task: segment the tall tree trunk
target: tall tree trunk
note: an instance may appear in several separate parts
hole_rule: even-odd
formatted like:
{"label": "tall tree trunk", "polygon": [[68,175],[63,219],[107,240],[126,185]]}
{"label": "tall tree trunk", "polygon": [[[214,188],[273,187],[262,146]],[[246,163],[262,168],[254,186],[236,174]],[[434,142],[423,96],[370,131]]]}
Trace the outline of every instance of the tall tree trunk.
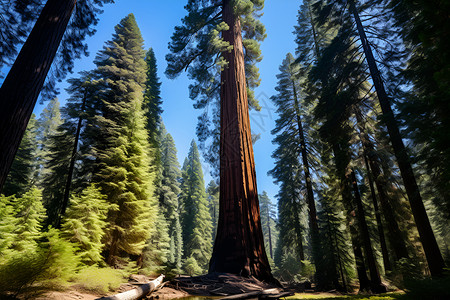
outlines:
{"label": "tall tree trunk", "polygon": [[383,114],[383,119],[387,127],[391,142],[403,180],[410,204],[427,260],[430,271],[432,276],[438,276],[442,275],[445,264],[436,240],[428,217],[420,193],[407,152],[405,147],[393,112],[390,104],[390,100],[385,90],[384,84],[379,71],[356,8],[354,0],[349,0],[349,6],[350,12],[354,17],[369,69],[377,94]]}
{"label": "tall tree trunk", "polygon": [[299,210],[295,195],[293,195],[292,198],[292,207],[294,215],[294,228],[297,238],[297,245],[296,250],[298,257],[299,258],[301,262],[301,266],[303,267],[303,262],[305,259],[303,243],[302,236],[302,230],[300,222],[299,211]]}
{"label": "tall tree trunk", "polygon": [[351,180],[354,193],[354,198],[356,203],[358,224],[360,231],[360,235],[362,239],[365,254],[368,264],[371,282],[371,288],[373,292],[377,293],[386,292],[386,287],[382,284],[374,253],[372,247],[367,222],[366,222],[364,209],[361,197],[359,191],[358,185],[356,177],[354,170],[351,170]]}
{"label": "tall tree trunk", "polygon": [[63,216],[64,216],[69,203],[69,199],[72,179],[73,177],[74,168],[78,146],[82,123],[83,119],[82,117],[85,109],[87,97],[87,91],[85,93],[82,104],[80,115],[78,120],[72,152],[69,167],[64,193],[63,202],[61,206],[61,213],[58,217],[56,227],[59,228]]}
{"label": "tall tree trunk", "polygon": [[[355,111],[355,113],[358,124],[361,139],[363,146],[364,157],[366,162],[366,167],[369,173],[369,181],[371,177],[375,182],[381,206],[381,210],[386,221],[389,241],[395,253],[397,260],[399,259],[408,257],[408,253],[405,239],[401,231],[393,211],[387,191],[387,184],[383,178],[379,162],[380,158],[375,154],[375,147],[365,132],[363,118],[360,111]],[[375,200],[374,203],[375,211],[377,211],[378,204]],[[385,237],[380,232],[380,242],[382,237]]]}
{"label": "tall tree trunk", "polygon": [[380,210],[376,196],[374,184],[373,179],[369,165],[366,150],[364,147],[363,152],[363,156],[366,169],[368,174],[368,178],[372,201],[376,218],[378,235],[379,236],[380,244],[385,272],[392,270],[385,238],[381,216]]}
{"label": "tall tree trunk", "polygon": [[63,36],[77,0],[48,0],[31,32],[3,83],[0,92],[0,193],[7,176],[35,105],[37,99]]}
{"label": "tall tree trunk", "polygon": [[317,284],[319,289],[327,283],[321,282],[321,278],[320,273],[325,272],[321,268],[323,265],[319,263],[320,257],[320,250],[319,230],[317,220],[317,213],[315,203],[309,164],[307,153],[306,141],[305,138],[302,124],[301,119],[300,107],[297,95],[296,87],[294,81],[292,81],[293,92],[294,96],[294,103],[299,137],[299,141],[302,160],[305,179],[305,183],[307,191],[307,196],[309,219],[310,232],[312,245],[312,254],[313,262],[316,267],[316,273],[320,276],[316,276]]}
{"label": "tall tree trunk", "polygon": [[269,249],[270,257],[273,259],[272,239],[271,235],[270,220],[270,213],[269,204],[267,207],[267,222],[269,243]]}
{"label": "tall tree trunk", "polygon": [[[329,235],[329,239],[331,242],[331,246],[335,249],[330,249],[331,257],[330,256],[331,262],[331,266],[326,266],[328,267],[325,271],[325,273],[329,273],[330,278],[333,283],[334,288],[338,290],[342,290],[341,289],[338,276],[336,269],[338,266],[342,282],[342,289],[347,292],[347,285],[344,272],[341,256],[339,252],[337,233],[335,229],[333,231],[328,211],[325,211],[327,223],[330,232]],[[334,250],[336,250],[338,263],[337,267],[334,254]]]}
{"label": "tall tree trunk", "polygon": [[219,205],[220,209],[217,233],[209,268],[209,272],[223,272],[255,277],[270,282],[274,282],[264,245],[264,240],[262,232],[251,135],[248,106],[241,28],[239,17],[235,16],[232,5],[233,1],[224,0],[222,14],[224,22],[229,25],[229,30],[222,31],[222,38],[231,44],[234,49],[221,53],[228,63],[221,74],[221,115],[220,124],[221,128],[220,145],[220,196]]}
{"label": "tall tree trunk", "polygon": [[363,157],[365,165],[367,172],[367,177],[369,182],[369,186],[377,224],[377,228],[380,244],[383,259],[383,263],[385,271],[392,271],[389,255],[386,243],[380,211],[375,190],[373,175],[371,169],[369,165],[368,154],[368,146],[372,146],[367,135],[365,131],[365,127],[361,113],[360,109],[355,109],[355,113],[357,121],[357,126],[359,130],[359,135],[362,145],[363,153]]}
{"label": "tall tree trunk", "polygon": [[340,157],[343,155],[340,155],[342,151],[337,143],[334,143],[332,147],[335,159],[335,163],[340,181],[342,201],[346,212],[347,223],[349,228],[351,239],[353,252],[354,254],[357,271],[360,287],[360,291],[365,290],[369,290],[371,287],[370,281],[367,275],[366,268],[357,229],[355,225],[354,214],[354,210],[352,202],[352,197],[350,188],[349,183],[346,176],[346,165],[348,165],[348,162],[346,162],[345,169],[342,162],[337,161],[336,157]]}

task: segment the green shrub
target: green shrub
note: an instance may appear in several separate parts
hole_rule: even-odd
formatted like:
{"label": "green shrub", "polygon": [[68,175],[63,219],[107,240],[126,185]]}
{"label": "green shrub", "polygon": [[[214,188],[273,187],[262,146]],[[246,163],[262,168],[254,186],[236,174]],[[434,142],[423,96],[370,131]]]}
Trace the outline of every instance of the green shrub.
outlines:
{"label": "green shrub", "polygon": [[80,285],[84,289],[98,293],[106,293],[118,289],[120,285],[124,280],[123,273],[119,270],[108,268],[100,268],[93,266],[86,268],[81,270],[77,275],[75,279],[75,283]]}
{"label": "green shrub", "polygon": [[184,262],[184,269],[186,273],[190,276],[194,276],[201,275],[203,271],[201,267],[198,264],[195,258],[191,256]]}
{"label": "green shrub", "polygon": [[50,229],[49,232],[43,234],[43,240],[39,243],[37,247],[30,247],[21,251],[12,252],[8,258],[0,263],[0,293],[3,294],[9,292],[14,295],[35,293],[46,289],[64,286],[73,275],[79,259],[74,254],[75,250],[71,244],[59,237],[59,231],[55,229]]}

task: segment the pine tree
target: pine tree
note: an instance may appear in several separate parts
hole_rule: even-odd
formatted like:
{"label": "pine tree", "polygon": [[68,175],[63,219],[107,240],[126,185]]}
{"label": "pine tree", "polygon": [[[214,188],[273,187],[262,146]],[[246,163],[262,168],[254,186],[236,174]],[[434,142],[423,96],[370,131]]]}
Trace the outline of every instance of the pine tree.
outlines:
{"label": "pine tree", "polygon": [[200,157],[197,146],[194,140],[192,140],[188,156],[185,160],[182,170],[181,198],[182,204],[182,215],[183,243],[185,248],[184,255],[187,258],[194,258],[197,263],[203,270],[207,269],[209,260],[211,255],[212,245],[212,234],[211,217],[209,213],[201,164]]}
{"label": "pine tree", "polygon": [[62,222],[61,236],[65,238],[76,245],[78,254],[82,262],[87,265],[92,265],[102,261],[101,251],[103,247],[102,240],[107,223],[105,219],[108,210],[108,206],[105,200],[105,196],[94,185],[90,185],[87,189],[83,190],[82,194],[72,196],[67,213]]}
{"label": "pine tree", "polygon": [[[147,109],[146,115],[147,117],[147,129],[149,133],[150,144],[156,151],[159,147],[158,139],[159,135],[159,130],[161,114],[163,111],[161,106],[162,102],[160,95],[160,91],[161,83],[159,78],[157,74],[157,65],[154,51],[151,47],[147,52],[145,57],[145,61],[147,65],[147,77],[144,95],[144,104]],[[159,162],[159,155],[155,155],[155,159]]]}
{"label": "pine tree", "polygon": [[38,132],[37,139],[38,143],[37,160],[38,164],[39,164],[38,168],[39,184],[48,172],[45,169],[45,165],[49,159],[48,155],[51,155],[51,151],[47,148],[51,145],[50,138],[56,134],[58,127],[62,122],[59,102],[57,98],[53,98],[48,104],[42,111],[38,120],[37,119]]}
{"label": "pine tree", "polygon": [[103,102],[100,115],[96,117],[98,143],[96,143],[96,171],[93,175],[93,183],[97,183],[111,207],[107,218],[108,222],[104,238],[106,250],[107,264],[114,265],[118,257],[124,254],[140,255],[150,235],[157,216],[157,207],[153,194],[153,182],[154,178],[150,171],[150,160],[148,134],[145,128],[146,121],[143,106],[143,93],[146,75],[146,65],[144,59],[143,41],[140,32],[133,15],[129,14],[116,27],[112,38],[99,53],[95,60],[97,71],[104,87],[104,93],[98,96]]}
{"label": "pine tree", "polygon": [[14,236],[14,241],[10,248],[16,251],[20,251],[32,249],[32,248],[37,246],[38,239],[41,237],[41,232],[45,216],[45,210],[42,203],[42,198],[41,191],[34,187],[19,198],[12,198],[11,200],[14,208],[15,224],[13,232]]}
{"label": "pine tree", "polygon": [[68,118],[60,125],[47,137],[43,136],[44,146],[40,152],[42,156],[37,158],[43,162],[42,169],[41,184],[43,187],[43,199],[47,214],[47,225],[51,225],[55,227],[59,227],[63,212],[63,207],[64,191],[67,181],[71,158],[71,153],[74,142],[75,130],[74,124]]}
{"label": "pine tree", "polygon": [[29,190],[36,180],[36,162],[35,158],[37,150],[37,128],[35,115],[33,114],[31,118],[11,168],[5,183],[3,190],[3,194],[7,196],[11,195],[15,195],[19,197]]}
{"label": "pine tree", "polygon": [[[74,0],[48,0],[42,10],[33,28],[4,81],[0,89],[0,101],[2,108],[0,122],[0,151],[3,155],[0,160],[0,192],[1,190],[25,131],[38,97],[59,47],[61,51],[57,61],[58,68],[55,70],[56,78],[61,80],[73,67],[73,60],[83,54],[87,55],[87,47],[83,41],[87,35],[91,35],[95,32],[91,27],[99,21],[95,16],[102,11],[97,7],[112,0],[100,0],[92,1],[82,0],[78,1]],[[75,12],[72,23],[68,26],[74,8]],[[14,50],[18,43],[13,43],[10,48]],[[69,30],[64,37],[67,26]],[[50,84],[50,88],[54,85]]]}
{"label": "pine tree", "polygon": [[177,152],[174,141],[171,135],[166,131],[163,123],[161,123],[160,135],[161,147],[160,145],[162,171],[161,184],[157,192],[161,210],[168,223],[168,230],[171,244],[170,248],[169,263],[176,269],[180,270],[183,251],[183,247],[182,230],[180,220],[180,210],[179,199],[178,197],[181,191],[179,181],[181,177],[180,167],[177,158]]}
{"label": "pine tree", "polygon": [[[270,266],[265,252],[260,220],[250,125],[248,111],[249,105],[258,108],[252,89],[259,84],[258,71],[254,63],[261,60],[259,42],[265,38],[264,25],[257,19],[264,4],[263,0],[225,1],[210,0],[212,1],[189,1],[185,7],[188,14],[183,20],[183,25],[176,27],[169,48],[171,53],[166,56],[168,63],[166,74],[170,77],[175,77],[184,70],[188,70],[190,76],[196,83],[191,85],[190,95],[197,103],[193,106],[206,110],[199,118],[198,132],[201,144],[211,137],[213,148],[208,149],[212,156],[206,159],[217,162],[217,156],[220,152],[220,214],[218,227],[209,272],[226,272],[244,275],[252,275],[261,280],[272,281]],[[248,220],[249,212],[252,212],[253,218]],[[217,139],[220,127],[220,143]],[[220,151],[213,146],[220,145]],[[218,103],[220,90],[220,110]]]}
{"label": "pine tree", "polygon": [[401,135],[397,118],[394,113],[392,106],[392,100],[387,92],[383,78],[373,53],[372,47],[367,37],[366,31],[361,20],[359,11],[360,5],[359,1],[350,0],[352,1],[334,1],[325,6],[327,10],[323,10],[322,19],[329,19],[330,15],[342,21],[342,17],[347,19],[349,23],[351,15],[356,25],[356,30],[352,30],[359,35],[358,36],[364,53],[364,57],[367,63],[369,71],[379,102],[383,116],[383,121],[388,131],[391,144],[395,154],[408,198],[426,255],[430,270],[433,276],[438,276],[443,273],[444,262],[429,221],[415,177],[409,156]]}
{"label": "pine tree", "polygon": [[408,89],[403,91],[403,98],[399,106],[401,110],[401,117],[407,126],[408,137],[413,139],[416,144],[420,144],[418,159],[426,165],[427,173],[431,175],[429,183],[437,189],[432,198],[434,203],[443,213],[448,222],[450,218],[450,170],[449,166],[450,152],[447,146],[450,142],[448,131],[450,120],[447,113],[449,109],[449,91],[448,87],[449,77],[447,70],[449,69],[448,49],[448,38],[449,26],[445,16],[449,3],[438,1],[423,1],[393,0],[388,3],[393,10],[396,23],[396,28],[401,34],[401,38],[406,46],[409,54],[407,62],[404,66],[401,76],[407,83]]}
{"label": "pine tree", "polygon": [[219,215],[219,187],[214,180],[211,180],[206,189],[207,196],[209,205],[209,209],[212,221],[212,226],[213,232],[212,241],[214,241],[216,236],[217,231],[217,227]]}
{"label": "pine tree", "polygon": [[166,219],[161,211],[159,209],[155,222],[157,225],[156,229],[153,231],[145,248],[143,252],[143,262],[142,267],[146,269],[151,273],[162,272],[165,266],[167,266],[170,259],[171,245],[172,238],[169,235],[169,225]]}
{"label": "pine tree", "polygon": [[273,204],[268,196],[266,191],[263,191],[263,194],[259,194],[261,216],[261,220],[264,237],[266,249],[269,249],[270,258],[273,259],[273,249],[277,242],[276,222],[275,211],[275,205]]}

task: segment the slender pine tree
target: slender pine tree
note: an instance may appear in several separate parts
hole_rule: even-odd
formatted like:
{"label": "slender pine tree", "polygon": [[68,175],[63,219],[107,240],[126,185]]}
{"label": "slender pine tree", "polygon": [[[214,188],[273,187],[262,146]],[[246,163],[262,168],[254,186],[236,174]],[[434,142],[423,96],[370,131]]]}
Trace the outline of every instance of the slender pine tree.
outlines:
{"label": "slender pine tree", "polygon": [[208,208],[208,204],[205,191],[205,187],[200,157],[197,146],[193,139],[188,155],[185,161],[182,170],[181,199],[182,203],[182,218],[184,253],[185,258],[194,258],[198,265],[206,272],[209,260],[211,256],[212,246],[212,232],[211,217]]}
{"label": "slender pine tree", "polygon": [[146,65],[144,58],[143,41],[134,16],[129,13],[116,27],[112,38],[99,53],[95,60],[97,71],[104,87],[104,93],[98,96],[102,99],[101,115],[96,117],[97,133],[98,142],[95,149],[97,154],[92,182],[98,184],[110,205],[110,209],[108,213],[108,224],[104,237],[106,261],[113,266],[121,255],[140,255],[150,235],[157,216],[157,207],[153,193],[153,183],[154,177],[150,171],[150,161],[148,133],[145,127],[146,119],[143,107],[143,94],[146,77]]}

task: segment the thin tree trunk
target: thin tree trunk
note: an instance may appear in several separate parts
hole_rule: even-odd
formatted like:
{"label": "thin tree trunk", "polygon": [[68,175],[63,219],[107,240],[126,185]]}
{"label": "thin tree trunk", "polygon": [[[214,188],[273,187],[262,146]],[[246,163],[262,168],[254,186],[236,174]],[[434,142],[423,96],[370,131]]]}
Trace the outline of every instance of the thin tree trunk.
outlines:
{"label": "thin tree trunk", "polygon": [[368,149],[369,139],[364,129],[365,127],[362,118],[361,113],[359,109],[355,109],[355,113],[357,121],[357,125],[359,130],[359,136],[362,144],[363,152],[363,157],[365,165],[367,172],[367,178],[368,178],[372,201],[376,218],[378,234],[379,238],[383,261],[385,271],[390,271],[392,270],[385,238],[381,216],[376,194],[375,189],[372,171],[369,165],[368,154]]}
{"label": "thin tree trunk", "polygon": [[379,236],[380,244],[385,272],[392,270],[385,238],[382,221],[381,219],[381,215],[376,196],[374,184],[366,153],[366,149],[364,148],[363,156],[366,169],[368,174],[368,178],[372,201],[376,218],[378,235]]}
{"label": "thin tree trunk", "polygon": [[[386,183],[382,176],[381,169],[379,165],[379,157],[377,157],[374,151],[374,146],[363,129],[364,127],[363,119],[359,111],[355,111],[359,129],[360,131],[364,154],[368,164],[366,166],[369,171],[369,179],[373,177],[377,189],[383,215],[387,224],[387,230],[389,241],[395,253],[397,259],[406,258],[408,257],[408,253],[404,237],[400,229],[388,196]],[[374,203],[374,205],[378,203]]]}
{"label": "thin tree trunk", "polygon": [[273,277],[265,250],[261,223],[250,126],[243,50],[240,20],[234,13],[232,5],[233,1],[224,0],[222,14],[224,22],[229,25],[229,29],[222,32],[223,39],[231,44],[234,49],[221,53],[228,63],[221,74],[221,117],[220,124],[221,128],[220,145],[220,198],[219,205],[220,209],[217,234],[210,263],[209,272],[223,272],[255,277],[268,282],[276,282]]}
{"label": "thin tree trunk", "polygon": [[270,256],[273,260],[273,256],[272,241],[271,233],[270,222],[270,215],[269,204],[267,207],[267,222],[269,242],[269,248]]}
{"label": "thin tree trunk", "polygon": [[364,209],[358,186],[356,177],[355,173],[352,169],[350,174],[354,193],[354,198],[356,203],[357,211],[357,215],[358,223],[360,231],[360,235],[362,239],[364,251],[368,264],[371,281],[372,286],[371,287],[372,291],[376,293],[386,292],[386,287],[382,284],[374,253],[372,247],[370,239],[370,235],[365,217]]}
{"label": "thin tree trunk", "polygon": [[[338,275],[336,272],[336,268],[339,267],[339,271],[341,276],[342,283],[344,291],[347,291],[347,284],[345,278],[341,257],[339,252],[337,234],[336,230],[332,229],[331,223],[328,211],[325,211],[327,219],[327,224],[330,230],[329,239],[331,242],[333,249],[330,249],[330,253],[332,254],[330,258],[331,260],[331,264],[325,272],[331,272],[331,277],[333,282],[334,288],[340,290],[340,287]],[[334,249],[337,254],[338,266],[336,264],[334,254]],[[333,244],[333,239],[335,243]]]}
{"label": "thin tree trunk", "polygon": [[74,170],[74,166],[75,164],[78,145],[81,129],[83,118],[82,118],[86,105],[87,97],[87,93],[85,92],[80,113],[76,130],[74,143],[72,151],[67,178],[64,193],[63,202],[61,208],[61,213],[58,217],[56,227],[59,228],[61,221],[62,217],[64,216],[69,203],[69,199],[72,179]]}
{"label": "thin tree trunk", "polygon": [[436,240],[421,197],[420,193],[408,155],[401,136],[400,131],[390,104],[390,100],[385,90],[384,84],[379,71],[356,8],[354,0],[349,0],[349,6],[350,12],[354,17],[369,69],[377,94],[383,114],[383,118],[389,133],[390,139],[398,164],[410,204],[427,260],[430,271],[432,276],[438,276],[442,275],[445,264]]}
{"label": "thin tree trunk", "polygon": [[0,193],[7,176],[35,105],[37,99],[63,36],[77,0],[48,0],[31,32],[3,83],[0,92]]}
{"label": "thin tree trunk", "polygon": [[298,243],[296,248],[298,257],[300,259],[302,267],[303,267],[303,261],[305,260],[303,244],[302,239],[302,230],[300,224],[299,211],[295,196],[293,196],[292,201],[292,207],[294,214],[294,228],[297,238]]}
{"label": "thin tree trunk", "polygon": [[346,211],[346,216],[351,238],[353,253],[354,251],[355,260],[360,287],[360,290],[368,290],[371,288],[369,279],[367,275],[366,268],[357,229],[356,228],[354,218],[354,208],[353,208],[351,191],[349,185],[346,175],[346,170],[341,168],[343,168],[342,163],[335,160],[337,156],[338,158],[341,151],[339,145],[335,143],[333,146],[333,152],[334,154],[336,167],[338,172],[341,186],[341,194],[344,207]]}
{"label": "thin tree trunk", "polygon": [[[321,265],[319,262],[320,251],[319,230],[317,220],[317,215],[315,203],[309,164],[306,145],[303,128],[301,120],[300,108],[295,84],[293,80],[292,82],[294,98],[294,103],[299,136],[299,141],[304,173],[305,179],[305,183],[307,191],[307,196],[309,219],[310,232],[312,245],[312,252],[313,262],[317,268],[316,273],[324,272],[324,270],[320,269]],[[321,276],[316,276],[318,286],[320,287],[326,283],[320,281]]]}

